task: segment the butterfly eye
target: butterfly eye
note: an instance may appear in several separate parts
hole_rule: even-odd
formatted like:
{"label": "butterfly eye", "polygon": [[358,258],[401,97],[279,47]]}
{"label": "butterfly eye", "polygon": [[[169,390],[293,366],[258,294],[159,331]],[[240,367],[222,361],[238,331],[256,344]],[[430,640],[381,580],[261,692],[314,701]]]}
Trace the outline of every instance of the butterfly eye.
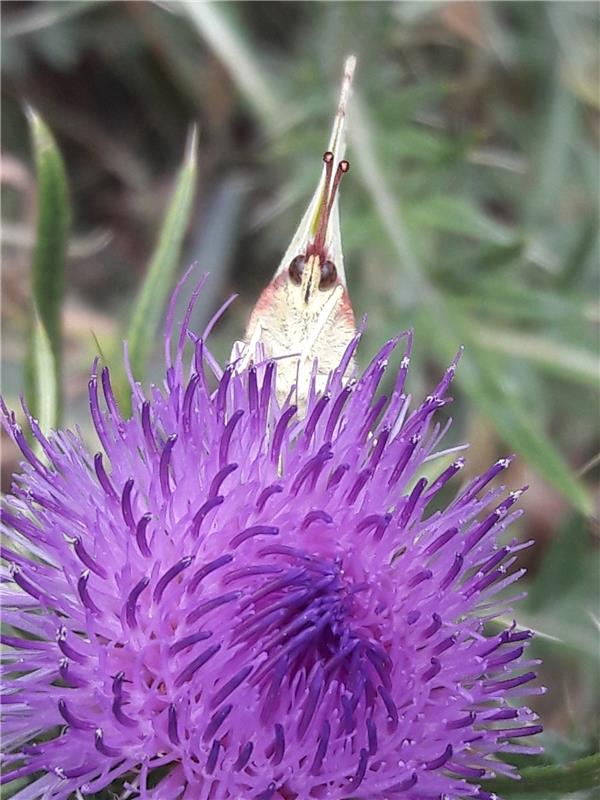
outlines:
{"label": "butterfly eye", "polygon": [[298,255],[291,261],[288,271],[291,280],[294,284],[299,285],[301,284],[302,276],[306,261],[305,255]]}
{"label": "butterfly eye", "polygon": [[330,288],[337,282],[337,271],[334,263],[330,260],[326,260],[321,266],[319,288],[321,290],[325,290]]}

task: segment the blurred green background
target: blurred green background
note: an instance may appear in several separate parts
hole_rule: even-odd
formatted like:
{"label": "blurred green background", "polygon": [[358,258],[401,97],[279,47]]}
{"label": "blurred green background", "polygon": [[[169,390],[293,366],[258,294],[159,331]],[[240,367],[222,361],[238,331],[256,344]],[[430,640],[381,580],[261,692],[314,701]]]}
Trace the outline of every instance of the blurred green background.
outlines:
{"label": "blurred green background", "polygon": [[[410,387],[417,397],[426,394],[461,343],[467,347],[455,382],[454,424],[447,446],[470,440],[469,470],[475,473],[508,451],[520,455],[508,478],[511,488],[530,484],[518,536],[536,541],[524,556],[530,590],[518,620],[542,632],[534,647],[548,693],[536,702],[545,724],[546,762],[564,762],[597,751],[600,676],[598,530],[594,509],[599,479],[598,325],[600,321],[598,216],[600,107],[597,3],[527,2],[271,3],[87,2],[14,2],[2,4],[2,390],[10,405],[16,407],[37,352],[62,354],[62,419],[89,432],[86,389],[91,359],[100,351],[116,370],[127,330],[137,343],[138,375],[158,379],[163,358],[160,337],[131,322],[133,307],[143,322],[154,309],[158,328],[174,276],[195,259],[211,275],[193,323],[200,329],[232,291],[241,294],[212,335],[212,349],[222,360],[242,333],[253,303],[274,272],[319,177],[345,54],[359,56],[347,154],[353,167],[342,188],[342,226],[349,287],[357,317],[370,316],[361,354],[363,364],[385,338],[409,326],[416,329],[416,350]],[[62,307],[61,256],[68,218],[58,150],[64,160],[71,212]],[[4,442],[2,464],[5,487],[16,464],[16,453]],[[32,285],[49,340],[32,323]],[[198,124],[198,140],[185,148],[192,122]],[[38,111],[27,126],[26,103]]]}

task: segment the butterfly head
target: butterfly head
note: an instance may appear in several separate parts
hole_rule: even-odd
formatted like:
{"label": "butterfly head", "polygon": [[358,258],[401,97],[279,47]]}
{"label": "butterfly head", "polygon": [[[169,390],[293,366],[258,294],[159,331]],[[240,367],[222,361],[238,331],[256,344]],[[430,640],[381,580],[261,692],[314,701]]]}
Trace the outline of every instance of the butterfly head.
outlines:
{"label": "butterfly head", "polygon": [[313,229],[315,233],[308,241],[304,251],[293,257],[287,269],[287,278],[293,286],[297,287],[301,304],[309,305],[317,292],[327,292],[337,285],[339,281],[337,268],[328,244],[329,225],[342,176],[349,170],[349,161],[340,160],[334,172],[334,153],[328,150],[323,157],[325,168],[325,180],[322,198]]}

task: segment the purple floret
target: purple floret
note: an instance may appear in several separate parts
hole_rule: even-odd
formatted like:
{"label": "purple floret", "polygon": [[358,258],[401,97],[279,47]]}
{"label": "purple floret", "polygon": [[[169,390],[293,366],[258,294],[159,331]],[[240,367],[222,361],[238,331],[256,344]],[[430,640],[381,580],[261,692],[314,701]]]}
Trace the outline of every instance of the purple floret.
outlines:
{"label": "purple floret", "polygon": [[[501,459],[440,510],[438,494],[461,470],[464,459],[434,461],[445,429],[436,420],[456,368],[453,363],[431,395],[413,411],[403,389],[412,345],[410,333],[386,343],[358,380],[346,386],[341,381],[358,336],[321,397],[311,392],[304,415],[276,403],[274,362],[221,370],[201,339],[192,336],[183,322],[173,363],[168,354],[165,384],[146,395],[134,384],[131,419],[124,419],[113,396],[108,369],[94,370],[89,386],[90,411],[103,452],[92,453],[77,432],[61,431],[46,438],[32,418],[28,421],[44,456],[35,456],[13,414],[4,409],[5,423],[26,459],[5,502],[2,599],[5,628],[3,718],[4,782],[30,775],[32,781],[14,796],[20,800],[69,798],[74,792],[93,793],[122,778],[134,797],[174,800],[296,800],[488,798],[480,783],[497,774],[516,776],[516,771],[497,755],[540,751],[511,741],[539,733],[536,714],[515,699],[542,692],[524,652],[531,633],[512,627],[491,634],[485,624],[508,611],[507,589],[523,572],[513,567],[520,544],[501,535],[520,513],[513,508],[520,494],[489,487],[510,462]],[[406,351],[387,400],[378,393],[390,356],[402,343]],[[184,360],[184,343],[195,341],[191,365]]]}

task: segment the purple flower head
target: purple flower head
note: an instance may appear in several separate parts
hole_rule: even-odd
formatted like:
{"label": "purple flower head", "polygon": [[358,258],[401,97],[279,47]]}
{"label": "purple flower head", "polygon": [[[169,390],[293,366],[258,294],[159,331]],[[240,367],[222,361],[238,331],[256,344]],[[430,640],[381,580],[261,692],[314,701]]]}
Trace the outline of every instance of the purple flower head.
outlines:
{"label": "purple flower head", "polygon": [[[322,395],[310,391],[304,415],[276,401],[274,362],[258,364],[238,373],[231,364],[221,371],[202,338],[190,336],[187,313],[172,362],[168,336],[166,382],[146,395],[134,383],[132,418],[123,419],[113,395],[108,370],[94,371],[89,386],[91,415],[103,452],[91,453],[78,433],[62,431],[45,438],[34,419],[28,420],[44,456],[34,455],[13,415],[4,409],[5,422],[26,459],[5,505],[2,597],[5,623],[4,782],[29,775],[32,782],[15,795],[21,800],[54,799],[95,792],[120,779],[132,797],[197,800],[293,800],[492,797],[480,785],[495,774],[516,774],[497,754],[539,751],[511,741],[539,732],[535,714],[514,699],[543,691],[530,686],[533,663],[522,656],[531,633],[511,627],[491,635],[483,625],[508,609],[504,591],[523,572],[513,568],[519,543],[499,544],[499,537],[520,512],[513,509],[520,493],[490,488],[490,481],[509,465],[504,459],[464,487],[444,510],[434,510],[438,493],[462,469],[462,458],[431,472],[444,430],[434,416],[446,403],[455,363],[420,406],[412,409],[403,388],[412,345],[410,333],[386,343],[358,380],[344,386],[342,377],[359,341],[356,337]],[[389,398],[377,392],[392,352],[402,346],[405,352]],[[190,366],[184,361],[184,344],[191,337],[196,348]]]}

